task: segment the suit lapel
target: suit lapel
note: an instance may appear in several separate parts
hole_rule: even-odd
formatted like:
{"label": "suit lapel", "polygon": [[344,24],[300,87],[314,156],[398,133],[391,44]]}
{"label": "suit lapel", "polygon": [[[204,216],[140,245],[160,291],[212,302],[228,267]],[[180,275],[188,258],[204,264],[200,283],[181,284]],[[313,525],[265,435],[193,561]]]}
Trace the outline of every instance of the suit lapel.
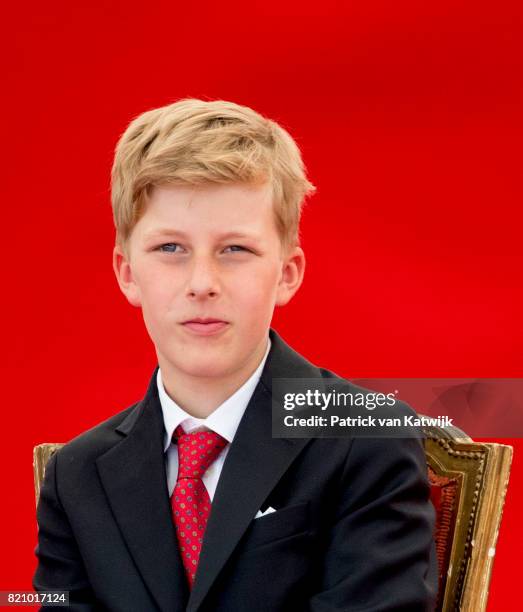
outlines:
{"label": "suit lapel", "polygon": [[317,369],[289,347],[275,332],[271,329],[271,349],[260,380],[246,409],[228,453],[219,480],[205,534],[196,577],[187,608],[187,612],[196,612],[225,564],[260,507],[294,460],[310,440],[272,438],[271,390],[273,378],[316,378],[321,376]]}
{"label": "suit lapel", "polygon": [[167,487],[163,448],[163,420],[156,385],[156,370],[152,377],[146,396],[116,429],[126,437],[97,460],[97,468],[110,505],[129,550],[151,593],[162,612],[183,611],[189,594],[181,560],[179,556]]}

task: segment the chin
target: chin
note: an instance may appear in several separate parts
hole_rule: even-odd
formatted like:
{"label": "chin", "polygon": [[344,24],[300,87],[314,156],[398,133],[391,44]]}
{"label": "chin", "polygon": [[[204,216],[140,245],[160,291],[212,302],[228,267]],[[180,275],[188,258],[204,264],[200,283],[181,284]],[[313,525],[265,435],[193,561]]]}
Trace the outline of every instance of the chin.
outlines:
{"label": "chin", "polygon": [[209,378],[218,378],[225,377],[228,373],[226,369],[224,369],[223,364],[211,364],[205,363],[199,364],[195,363],[195,364],[189,367],[185,364],[182,370],[188,375],[196,377]]}
{"label": "chin", "polygon": [[227,363],[224,363],[223,359],[215,358],[210,358],[210,356],[205,356],[201,355],[195,355],[194,358],[187,358],[181,363],[172,362],[175,368],[187,375],[198,377],[222,377],[227,375],[230,370]]}

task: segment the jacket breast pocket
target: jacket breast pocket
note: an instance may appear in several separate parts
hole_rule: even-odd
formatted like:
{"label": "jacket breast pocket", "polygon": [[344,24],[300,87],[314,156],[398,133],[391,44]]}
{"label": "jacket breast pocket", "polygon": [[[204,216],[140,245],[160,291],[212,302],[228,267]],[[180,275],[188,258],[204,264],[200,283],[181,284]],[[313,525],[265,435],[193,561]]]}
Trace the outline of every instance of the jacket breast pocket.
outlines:
{"label": "jacket breast pocket", "polygon": [[309,502],[305,501],[278,509],[274,512],[268,514],[264,516],[254,519],[245,534],[244,539],[244,551],[246,552],[277,540],[306,532],[310,527],[310,521]]}

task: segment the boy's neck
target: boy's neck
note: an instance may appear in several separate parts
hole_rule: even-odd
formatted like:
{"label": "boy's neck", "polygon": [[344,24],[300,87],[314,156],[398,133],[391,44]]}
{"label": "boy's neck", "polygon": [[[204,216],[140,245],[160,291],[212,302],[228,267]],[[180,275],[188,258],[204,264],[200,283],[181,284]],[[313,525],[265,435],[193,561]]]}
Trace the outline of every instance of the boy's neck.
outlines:
{"label": "boy's neck", "polygon": [[237,391],[252,375],[260,364],[265,354],[268,340],[266,340],[245,364],[242,368],[228,376],[220,378],[191,376],[170,367],[159,356],[159,362],[164,389],[171,399],[186,412],[196,418],[206,418],[227,399]]}

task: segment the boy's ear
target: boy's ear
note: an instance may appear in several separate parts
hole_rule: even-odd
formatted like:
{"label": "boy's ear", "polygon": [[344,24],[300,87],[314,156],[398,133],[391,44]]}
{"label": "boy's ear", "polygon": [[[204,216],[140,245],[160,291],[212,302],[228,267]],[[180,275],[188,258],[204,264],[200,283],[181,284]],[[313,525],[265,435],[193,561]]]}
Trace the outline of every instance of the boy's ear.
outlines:
{"label": "boy's ear", "polygon": [[115,273],[117,281],[121,290],[131,305],[137,307],[141,307],[141,299],[139,287],[134,280],[130,261],[125,251],[120,245],[116,244],[113,250],[113,269]]}
{"label": "boy's ear", "polygon": [[288,303],[300,287],[303,280],[305,268],[305,256],[303,250],[297,246],[290,249],[284,257],[282,264],[282,271],[280,281],[277,289],[276,302],[276,306],[282,306]]}

